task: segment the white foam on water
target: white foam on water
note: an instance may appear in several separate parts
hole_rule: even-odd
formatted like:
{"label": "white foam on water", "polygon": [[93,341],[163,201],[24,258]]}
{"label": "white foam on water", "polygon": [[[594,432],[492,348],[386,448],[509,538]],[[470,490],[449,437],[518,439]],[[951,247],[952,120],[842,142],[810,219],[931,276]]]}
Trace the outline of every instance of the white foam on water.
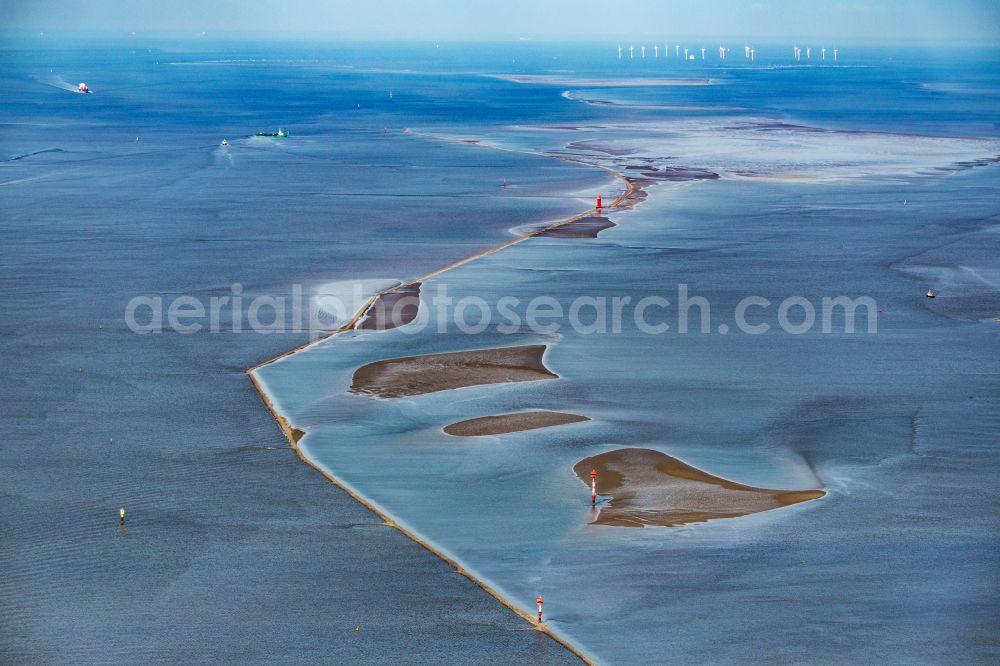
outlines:
{"label": "white foam on water", "polygon": [[925,175],[961,169],[959,162],[992,158],[1000,153],[1000,140],[989,138],[961,138],[859,131],[842,131],[785,124],[766,118],[703,118],[617,126],[615,137],[591,142],[607,153],[639,158],[661,159],[670,156],[664,163],[715,171],[726,177],[737,177],[814,180],[834,180],[889,176]]}
{"label": "white foam on water", "polygon": [[401,284],[399,280],[383,278],[338,281],[324,283],[316,287],[312,295],[312,301],[317,310],[317,316],[323,326],[331,328],[342,326],[352,319],[358,312],[376,293]]}
{"label": "white foam on water", "polygon": [[52,75],[47,77],[38,77],[36,80],[46,85],[76,93],[78,92],[78,87],[69,83],[60,75]]}

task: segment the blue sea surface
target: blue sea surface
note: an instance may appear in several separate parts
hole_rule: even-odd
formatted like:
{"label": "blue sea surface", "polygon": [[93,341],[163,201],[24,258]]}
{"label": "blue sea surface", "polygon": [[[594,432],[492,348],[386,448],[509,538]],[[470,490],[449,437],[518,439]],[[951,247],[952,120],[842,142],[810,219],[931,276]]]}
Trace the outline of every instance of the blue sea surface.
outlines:
{"label": "blue sea surface", "polygon": [[[244,374],[246,368],[307,341],[308,333],[233,333],[227,309],[222,333],[134,335],[123,316],[132,296],[229,295],[238,282],[247,301],[354,279],[411,279],[514,238],[517,231],[585,211],[598,191],[609,201],[624,189],[606,170],[643,164],[711,170],[719,179],[653,183],[635,207],[606,213],[616,225],[595,239],[533,238],[422,281],[423,311],[433,326],[340,334],[256,371],[277,409],[305,434],[302,453],[530,613],[542,593],[548,626],[601,663],[846,662],[932,663],[997,660],[997,443],[1000,415],[1000,234],[998,228],[1000,60],[994,51],[841,50],[837,65],[795,64],[780,46],[760,47],[756,63],[721,62],[619,61],[609,45],[167,45],[62,48],[28,42],[2,51],[2,171],[4,347],[2,486],[2,653],[16,659],[130,662],[139,659],[365,663],[398,661],[550,663],[574,658],[463,579],[329,485],[293,455]],[[772,488],[823,488],[827,497],[770,512],[673,528],[598,526],[574,463],[622,447],[652,448],[735,482]],[[626,317],[620,332],[536,331],[466,333],[436,316],[430,298],[444,287],[453,299],[551,296],[567,310],[573,299],[660,296],[675,302],[680,283],[712,305],[707,332],[647,334]],[[348,392],[356,368],[389,357],[545,343],[545,363],[559,378],[382,400]],[[732,313],[751,294],[769,299],[869,296],[878,304],[877,331],[788,334],[776,325],[764,336],[740,332]],[[458,438],[440,429],[462,419],[534,408],[578,413],[591,421],[493,437]],[[711,86],[623,85],[665,77],[708,78]],[[550,81],[515,82],[496,75],[546,74]],[[127,529],[113,521],[119,504],[130,506]],[[80,79],[92,86],[92,96],[65,90]],[[288,139],[249,137],[282,127]]]}

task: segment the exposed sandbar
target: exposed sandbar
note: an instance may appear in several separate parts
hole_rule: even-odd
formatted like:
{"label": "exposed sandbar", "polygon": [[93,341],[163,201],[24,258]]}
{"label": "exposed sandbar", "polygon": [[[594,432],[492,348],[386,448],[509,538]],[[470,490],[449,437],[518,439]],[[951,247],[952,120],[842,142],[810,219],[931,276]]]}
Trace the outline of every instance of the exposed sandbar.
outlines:
{"label": "exposed sandbar", "polygon": [[577,151],[592,151],[619,157],[626,156],[641,150],[639,147],[620,147],[618,148],[605,145],[595,140],[578,140],[565,145],[567,149]]}
{"label": "exposed sandbar", "polygon": [[629,183],[633,186],[632,189],[625,198],[625,203],[629,205],[633,205],[646,199],[648,195],[646,191],[641,188],[650,185],[653,181],[629,178]]}
{"label": "exposed sandbar", "polygon": [[733,171],[734,174],[743,178],[772,181],[791,182],[815,181],[820,179],[816,176],[808,174],[788,173],[768,173],[749,171]]}
{"label": "exposed sandbar", "polygon": [[674,526],[740,516],[766,511],[822,497],[826,494],[824,490],[779,490],[751,487],[712,475],[658,451],[638,448],[626,448],[612,451],[582,460],[574,466],[574,472],[589,487],[591,469],[598,471],[597,494],[611,497],[610,505],[602,507],[595,524],[631,527],[642,527],[647,525]]}
{"label": "exposed sandbar", "polygon": [[596,238],[600,232],[617,225],[608,218],[603,216],[591,216],[581,218],[560,226],[550,227],[537,234],[538,237],[562,238]]}
{"label": "exposed sandbar", "polygon": [[547,369],[542,360],[547,345],[520,346],[455,352],[389,359],[366,364],[355,371],[349,392],[384,398],[403,397],[479,385],[540,380],[559,377]]}
{"label": "exposed sandbar", "polygon": [[714,180],[720,178],[719,174],[708,170],[685,167],[668,167],[658,169],[654,167],[648,168],[642,172],[643,176],[652,180],[657,181],[680,182],[694,180]]}
{"label": "exposed sandbar", "polygon": [[444,427],[444,433],[455,436],[481,436],[494,435],[524,431],[591,420],[588,417],[569,413],[546,411],[529,411],[479,417],[454,423]]}
{"label": "exposed sandbar", "polygon": [[365,312],[357,328],[365,330],[387,330],[408,324],[415,320],[419,312],[421,282],[413,282],[379,294],[371,305]]}
{"label": "exposed sandbar", "polygon": [[717,112],[730,111],[742,111],[747,109],[742,107],[727,105],[682,105],[628,102],[612,99],[605,99],[592,97],[575,90],[568,90],[563,92],[561,96],[566,99],[594,106],[621,107],[635,109],[653,109],[675,111],[713,111]]}

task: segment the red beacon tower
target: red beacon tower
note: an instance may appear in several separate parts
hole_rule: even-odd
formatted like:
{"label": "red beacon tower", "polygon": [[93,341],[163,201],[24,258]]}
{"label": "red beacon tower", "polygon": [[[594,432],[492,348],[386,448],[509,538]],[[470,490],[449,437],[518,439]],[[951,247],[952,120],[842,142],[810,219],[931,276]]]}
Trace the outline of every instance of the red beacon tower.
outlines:
{"label": "red beacon tower", "polygon": [[601,210],[602,206],[602,200],[601,193],[597,195],[596,204],[596,208]]}

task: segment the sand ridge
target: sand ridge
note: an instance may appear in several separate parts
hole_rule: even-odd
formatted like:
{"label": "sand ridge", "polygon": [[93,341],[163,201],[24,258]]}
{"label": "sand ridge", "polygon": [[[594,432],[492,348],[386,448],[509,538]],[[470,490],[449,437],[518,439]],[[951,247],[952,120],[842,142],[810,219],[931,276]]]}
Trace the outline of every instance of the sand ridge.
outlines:
{"label": "sand ridge", "polygon": [[581,218],[567,224],[557,227],[544,229],[536,235],[539,237],[574,239],[587,238],[597,238],[601,231],[617,226],[606,216],[595,215],[589,217]]}
{"label": "sand ridge", "polygon": [[380,360],[362,366],[355,371],[349,392],[383,398],[403,397],[486,384],[506,383],[559,378],[543,364],[543,355],[547,347],[543,344],[420,355]]}
{"label": "sand ridge", "polygon": [[408,324],[415,320],[419,314],[421,282],[412,282],[385,290],[376,294],[374,300],[364,312],[363,318],[357,323],[357,328],[363,330],[387,330]]}
{"label": "sand ridge", "polygon": [[602,506],[594,524],[630,527],[653,525],[670,527],[753,514],[823,497],[827,492],[818,489],[798,490],[776,490],[749,486],[715,476],[659,451],[640,448],[623,448],[586,458],[574,465],[574,473],[589,487],[591,469],[598,471],[597,491],[599,495],[611,497],[610,504]]}
{"label": "sand ridge", "polygon": [[589,417],[569,413],[546,411],[528,411],[478,417],[450,424],[442,429],[446,434],[463,437],[497,435],[555,426],[585,421],[590,421]]}

